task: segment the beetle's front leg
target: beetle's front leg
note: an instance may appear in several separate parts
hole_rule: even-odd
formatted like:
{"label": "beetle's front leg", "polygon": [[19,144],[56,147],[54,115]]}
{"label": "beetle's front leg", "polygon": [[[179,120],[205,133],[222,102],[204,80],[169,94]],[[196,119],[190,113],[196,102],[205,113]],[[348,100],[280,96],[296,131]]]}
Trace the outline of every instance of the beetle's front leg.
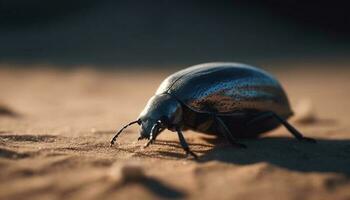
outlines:
{"label": "beetle's front leg", "polygon": [[149,141],[144,145],[145,149],[147,147],[154,142],[156,138],[159,134],[161,132],[164,130],[164,127],[161,126],[161,121],[159,121],[155,124],[154,125],[151,130]]}
{"label": "beetle's front leg", "polygon": [[154,142],[155,138],[156,137],[152,137],[152,134],[149,140],[144,146],[145,149],[147,147]]}

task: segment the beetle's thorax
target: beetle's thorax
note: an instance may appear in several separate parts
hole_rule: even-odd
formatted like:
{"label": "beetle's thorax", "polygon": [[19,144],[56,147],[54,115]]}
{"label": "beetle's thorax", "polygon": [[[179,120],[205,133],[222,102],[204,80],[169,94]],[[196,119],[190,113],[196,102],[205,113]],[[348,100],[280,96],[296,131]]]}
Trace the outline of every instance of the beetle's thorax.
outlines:
{"label": "beetle's thorax", "polygon": [[165,127],[170,129],[174,126],[182,124],[182,107],[179,101],[172,97],[171,95],[165,93],[163,94],[159,94],[154,96],[150,98],[145,107],[143,111],[140,113],[139,118],[142,123],[142,127],[143,131],[149,132],[151,126],[159,120]]}

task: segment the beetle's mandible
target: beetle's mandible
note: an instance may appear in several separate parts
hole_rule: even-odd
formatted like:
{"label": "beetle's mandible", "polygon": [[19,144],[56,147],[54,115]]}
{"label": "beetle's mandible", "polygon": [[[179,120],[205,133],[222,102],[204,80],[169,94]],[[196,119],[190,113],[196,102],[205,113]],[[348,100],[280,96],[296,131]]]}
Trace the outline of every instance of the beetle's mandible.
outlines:
{"label": "beetle's mandible", "polygon": [[168,129],[177,133],[181,145],[187,155],[191,155],[197,157],[190,149],[183,135],[182,131],[188,129],[204,133],[221,135],[227,139],[232,145],[239,147],[246,147],[245,145],[237,142],[238,138],[253,138],[258,136],[281,125],[285,126],[288,131],[298,140],[303,141],[315,142],[314,139],[305,137],[291,125],[286,121],[293,114],[287,97],[281,85],[273,76],[262,70],[245,64],[224,62],[208,63],[197,65],[184,69],[173,74],[166,78],[161,84],[154,95],[148,102],[136,121],[131,122],[118,131],[111,141],[112,146],[116,139],[125,128],[136,123],[141,126],[139,139],[148,139],[146,146],[152,143],[163,130]]}

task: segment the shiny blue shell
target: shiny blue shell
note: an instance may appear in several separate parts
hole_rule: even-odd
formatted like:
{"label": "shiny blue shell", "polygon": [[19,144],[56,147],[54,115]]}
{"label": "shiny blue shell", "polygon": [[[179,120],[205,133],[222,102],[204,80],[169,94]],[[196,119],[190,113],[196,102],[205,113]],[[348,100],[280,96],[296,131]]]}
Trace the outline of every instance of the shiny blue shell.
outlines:
{"label": "shiny blue shell", "polygon": [[238,113],[243,113],[249,111],[255,111],[260,112],[271,111],[285,118],[289,117],[292,113],[288,99],[283,89],[278,81],[272,76],[263,70],[243,64],[226,62],[228,63],[209,63],[197,65],[185,69],[172,74],[163,81],[156,92],[156,94],[168,93],[193,111],[200,113],[213,113],[219,115],[228,115]]}

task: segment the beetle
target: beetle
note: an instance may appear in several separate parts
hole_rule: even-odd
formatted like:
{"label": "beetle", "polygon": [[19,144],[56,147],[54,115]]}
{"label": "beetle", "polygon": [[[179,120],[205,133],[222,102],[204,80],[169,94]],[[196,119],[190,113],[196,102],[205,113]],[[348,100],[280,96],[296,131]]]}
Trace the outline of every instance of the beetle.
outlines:
{"label": "beetle", "polygon": [[150,140],[145,144],[145,148],[155,141],[157,137],[163,130],[168,129],[177,133],[181,145],[187,155],[191,155],[196,158],[196,154],[191,151],[184,137],[182,132],[188,129],[203,133],[221,135],[234,146],[244,148],[247,146],[236,141],[240,138],[255,138],[264,133],[283,125],[298,141],[316,142],[316,140],[303,136],[300,132],[287,122],[287,119],[293,115],[287,96],[279,82],[271,75],[261,69],[244,64],[228,62],[216,62],[196,65],[179,71],[169,76],[161,83],[154,96],[150,98],[145,107],[136,120],[131,122],[120,129],[111,141],[111,145],[115,144],[116,139],[124,129],[133,124],[140,124],[140,135],[139,140],[144,139]]}

